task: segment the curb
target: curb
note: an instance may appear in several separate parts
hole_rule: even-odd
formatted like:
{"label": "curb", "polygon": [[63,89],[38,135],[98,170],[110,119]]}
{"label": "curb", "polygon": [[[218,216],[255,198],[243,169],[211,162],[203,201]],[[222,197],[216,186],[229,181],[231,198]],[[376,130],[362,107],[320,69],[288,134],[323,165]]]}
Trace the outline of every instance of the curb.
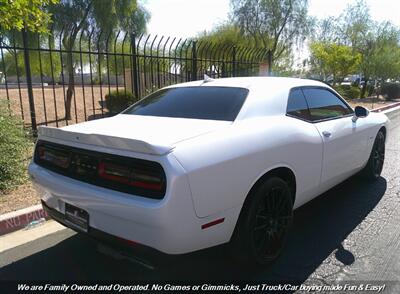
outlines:
{"label": "curb", "polygon": [[389,105],[383,106],[382,107],[371,110],[373,112],[380,112],[390,109],[395,108],[399,106],[400,106],[400,102],[397,102]]}
{"label": "curb", "polygon": [[25,227],[31,223],[31,222],[36,221],[42,219],[50,219],[46,211],[44,211],[41,204],[37,205],[26,208],[12,212],[0,215],[0,236],[10,233]]}

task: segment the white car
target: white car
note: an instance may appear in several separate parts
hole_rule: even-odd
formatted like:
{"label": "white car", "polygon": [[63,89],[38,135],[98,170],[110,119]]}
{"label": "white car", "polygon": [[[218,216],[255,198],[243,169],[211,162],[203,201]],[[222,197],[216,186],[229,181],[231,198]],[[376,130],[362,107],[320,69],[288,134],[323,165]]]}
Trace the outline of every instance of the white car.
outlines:
{"label": "white car", "polygon": [[141,100],[116,116],[58,128],[44,127],[40,128],[33,161],[30,165],[29,172],[41,195],[43,205],[52,217],[69,227],[88,234],[131,244],[138,244],[169,254],[182,254],[229,242],[233,251],[246,260],[263,264],[275,259],[281,251],[292,219],[292,211],[361,170],[370,179],[378,179],[383,167],[388,118],[383,114],[371,113],[361,106],[353,110],[332,88],[320,82],[310,80],[272,77],[251,77],[196,81],[166,87]]}

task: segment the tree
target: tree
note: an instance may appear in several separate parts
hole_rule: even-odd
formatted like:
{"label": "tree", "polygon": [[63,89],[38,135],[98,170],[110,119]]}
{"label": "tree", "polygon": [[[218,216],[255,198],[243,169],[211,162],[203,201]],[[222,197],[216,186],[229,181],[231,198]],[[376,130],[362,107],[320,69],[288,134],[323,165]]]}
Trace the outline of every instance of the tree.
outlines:
{"label": "tree", "polygon": [[358,53],[354,54],[352,48],[348,46],[335,43],[314,42],[310,44],[311,58],[311,63],[313,67],[318,69],[324,78],[327,79],[331,74],[333,78],[333,84],[340,82],[349,74],[354,73],[357,69],[361,60],[361,55]]}
{"label": "tree", "polygon": [[27,30],[33,32],[47,32],[48,25],[51,20],[51,15],[44,8],[50,4],[55,4],[58,0],[15,0],[11,1],[7,0],[0,0],[0,20],[1,18],[0,32],[14,30],[21,31],[25,26]]}
{"label": "tree", "polygon": [[324,43],[332,42],[341,43],[341,29],[339,24],[340,20],[340,18],[339,18],[331,16],[330,17],[320,20],[316,21],[315,25],[316,24],[311,36],[311,41],[320,42],[326,42]]}
{"label": "tree", "polygon": [[341,38],[344,43],[352,47],[353,51],[361,54],[360,71],[365,81],[361,93],[361,97],[364,97],[366,90],[366,86],[373,70],[371,60],[375,46],[373,27],[375,24],[372,20],[370,15],[368,6],[364,0],[359,0],[352,5],[348,5],[344,13],[340,18]]}
{"label": "tree", "polygon": [[[1,41],[6,45],[11,47],[7,49],[6,53],[4,55],[4,71],[7,76],[12,76],[18,74],[25,75],[25,67],[24,54],[23,50],[14,50],[12,47],[23,47],[24,45],[21,33],[15,30],[3,32]],[[53,63],[45,62],[50,59],[50,55],[55,56],[54,52],[52,53],[44,51],[39,52],[38,50],[29,50],[30,67],[32,75],[38,75],[51,76],[51,72],[59,72],[61,69],[60,59],[53,57]],[[27,31],[27,40],[28,48],[38,48],[39,46],[44,47],[48,46],[49,42],[50,42],[54,48],[54,39],[46,33],[31,32]]]}
{"label": "tree", "polygon": [[365,46],[366,36],[370,31],[373,24],[374,24],[372,20],[370,15],[369,8],[364,0],[359,0],[352,5],[348,5],[346,9],[339,19],[339,27],[342,39],[345,44],[350,46],[356,50],[361,50]]}
{"label": "tree", "polygon": [[[240,51],[245,49],[256,48],[253,40],[247,36],[243,35],[239,27],[233,24],[225,23],[216,27],[210,32],[204,32],[197,37],[198,43],[197,57],[205,60],[212,59],[224,60],[228,64],[232,64],[233,58],[233,54],[240,55]],[[201,62],[198,66],[199,71],[209,72],[210,76],[217,73],[223,77],[229,70],[228,66],[223,66],[212,60],[207,61],[209,62]],[[247,69],[240,62],[235,65],[236,72],[241,72]],[[218,56],[218,58],[213,58],[213,56]],[[235,51],[232,49],[236,47]],[[234,57],[238,59],[238,56]],[[233,70],[232,66],[230,69]]]}
{"label": "tree", "polygon": [[[37,47],[39,43],[46,43],[49,37],[48,28],[51,21],[51,14],[47,9],[49,5],[57,4],[58,0],[0,0],[0,17],[1,21],[0,28],[0,43],[7,46],[22,47],[24,46],[22,35],[19,31],[26,30],[28,47],[31,48]],[[22,51],[15,50],[8,48],[4,56],[4,70],[6,75],[16,75],[18,72],[25,73],[25,67],[23,53]],[[50,53],[42,51],[40,60],[38,51],[29,51],[31,71],[34,74],[40,74],[41,69],[43,74],[48,74],[58,66],[60,65],[55,62],[52,69],[48,63],[40,61],[48,59]]]}
{"label": "tree", "polygon": [[400,75],[400,48],[399,44],[400,38],[400,30],[388,22],[383,22],[385,23],[376,24],[369,34],[369,37],[366,46],[368,54],[364,54],[365,58],[361,64],[361,69],[365,76],[365,81],[361,97],[364,97],[366,85],[367,81],[371,78],[384,82],[388,79],[397,79]]}
{"label": "tree", "polygon": [[239,27],[233,24],[226,23],[220,25],[216,27],[210,32],[205,32],[199,35],[197,39],[200,41],[211,43],[217,43],[221,45],[232,46],[255,47],[255,43],[253,39],[247,36],[243,35]]}
{"label": "tree", "polygon": [[[114,33],[116,29],[122,29],[130,32],[134,30],[139,33],[145,30],[145,25],[149,18],[148,12],[143,8],[138,5],[136,0],[113,0],[109,1],[99,0],[76,0],[72,1],[66,0],[62,0],[57,4],[49,7],[49,11],[53,14],[54,30],[63,33],[60,37],[62,38],[62,44],[66,51],[65,65],[65,69],[68,76],[68,86],[65,104],[66,115],[66,119],[71,119],[71,104],[74,91],[74,77],[76,64],[74,58],[73,50],[76,44],[78,34],[88,30],[92,31],[97,35],[104,33],[107,35]],[[99,44],[105,44],[106,40],[99,40]]]}
{"label": "tree", "polygon": [[[256,56],[265,60],[267,57],[267,53],[268,49],[261,43],[256,44],[255,40],[250,36],[244,33],[237,25],[228,23],[217,26],[210,32],[204,32],[198,36],[199,43],[203,42],[207,43],[218,44],[214,50],[220,50],[232,52],[226,49],[234,46],[238,48],[244,48],[251,51],[250,59]],[[273,65],[273,69],[274,73],[278,73],[280,75],[287,76],[293,74],[293,55],[291,50],[287,50],[280,55],[279,59],[276,59]],[[220,54],[225,61],[232,61],[231,55]],[[239,64],[238,66],[239,73],[241,70],[246,71],[248,66]],[[199,54],[206,53],[205,51],[199,50]],[[253,71],[257,71],[259,70],[253,67]],[[264,52],[264,55],[261,55],[260,52]],[[258,50],[250,50],[252,49],[260,49]]]}
{"label": "tree", "polygon": [[391,23],[387,22],[378,23],[373,21],[370,15],[368,6],[366,4],[365,0],[358,0],[355,4],[348,6],[342,17],[341,23],[341,27],[343,27],[342,36],[343,41],[352,47],[354,52],[358,52],[361,55],[360,70],[365,81],[361,92],[361,97],[365,96],[367,83],[373,76],[378,79],[386,79],[395,76],[397,60],[396,58],[398,50],[400,37],[400,33],[398,28],[394,27]]}
{"label": "tree", "polygon": [[[396,59],[392,59],[391,65],[389,59],[395,57],[400,39],[399,34],[399,29],[387,22],[379,23],[373,21],[370,15],[369,8],[364,0],[359,0],[348,6],[340,16],[336,18],[332,17],[319,21],[318,26],[312,39],[312,43],[323,43],[327,44],[334,43],[341,45],[348,46],[352,51],[354,56],[358,55],[361,57],[358,68],[358,73],[361,73],[364,83],[361,92],[361,97],[365,97],[367,83],[372,78],[381,79],[380,76],[384,77],[393,76],[396,70]],[[320,60],[313,59],[312,70],[321,70]]]}
{"label": "tree", "polygon": [[262,46],[271,50],[272,56],[272,63],[285,55],[286,51],[291,51],[294,45],[300,45],[311,31],[312,23],[315,21],[307,15],[308,6],[306,0],[231,0],[232,8],[232,19],[237,26],[242,30],[243,34],[253,39],[256,46]]}
{"label": "tree", "polygon": [[371,70],[370,75],[374,78],[381,81],[382,83],[390,79],[400,79],[400,47],[394,39],[390,40],[386,34],[383,34],[376,40],[375,45],[373,52],[370,57],[369,61]]}

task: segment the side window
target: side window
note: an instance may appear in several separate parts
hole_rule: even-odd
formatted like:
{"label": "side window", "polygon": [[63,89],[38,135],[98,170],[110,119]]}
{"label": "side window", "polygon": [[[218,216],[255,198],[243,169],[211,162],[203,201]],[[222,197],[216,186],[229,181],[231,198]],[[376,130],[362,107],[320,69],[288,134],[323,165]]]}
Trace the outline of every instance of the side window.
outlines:
{"label": "side window", "polygon": [[353,112],[342,100],[331,92],[327,90],[319,88],[304,88],[303,92],[306,98],[310,113],[311,120],[313,121],[344,116]]}
{"label": "side window", "polygon": [[302,119],[309,120],[310,118],[309,112],[308,108],[307,103],[301,89],[294,89],[290,91],[288,99],[287,110],[287,114]]}

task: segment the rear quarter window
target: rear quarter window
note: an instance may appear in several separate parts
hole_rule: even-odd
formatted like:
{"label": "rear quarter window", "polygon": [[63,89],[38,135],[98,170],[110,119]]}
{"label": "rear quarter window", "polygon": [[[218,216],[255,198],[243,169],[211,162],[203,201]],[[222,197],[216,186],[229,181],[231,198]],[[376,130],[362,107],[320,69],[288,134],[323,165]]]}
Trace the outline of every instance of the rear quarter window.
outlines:
{"label": "rear quarter window", "polygon": [[302,91],[300,88],[296,88],[298,89],[292,89],[289,94],[288,99],[287,110],[287,114],[294,117],[305,120],[309,120],[310,119],[310,115],[307,103]]}

